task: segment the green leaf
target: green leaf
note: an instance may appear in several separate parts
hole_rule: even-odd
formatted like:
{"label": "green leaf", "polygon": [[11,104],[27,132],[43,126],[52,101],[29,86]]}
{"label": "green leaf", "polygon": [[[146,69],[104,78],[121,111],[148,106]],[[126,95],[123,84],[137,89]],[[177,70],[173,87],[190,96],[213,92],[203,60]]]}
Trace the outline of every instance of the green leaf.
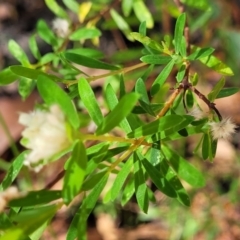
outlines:
{"label": "green leaf", "polygon": [[96,37],[100,37],[101,35],[101,31],[96,28],[81,28],[79,29],[78,29],[72,33],[69,37],[70,40],[77,41],[88,39],[92,39]]}
{"label": "green leaf", "polygon": [[182,13],[177,19],[174,32],[175,51],[177,55],[179,52],[181,47],[182,39],[184,31],[185,24],[186,18],[186,14],[184,13]]}
{"label": "green leaf", "polygon": [[69,97],[65,91],[63,90],[54,82],[48,77],[43,75],[40,75],[37,80],[37,87],[40,94],[44,101],[49,105],[54,104],[58,104],[62,108],[61,109],[65,114],[72,126],[76,129],[78,128],[80,123],[79,120],[77,112],[74,105]]}
{"label": "green leaf", "polygon": [[9,240],[9,239],[13,240],[24,239],[28,239],[28,237],[27,236],[31,234],[44,224],[46,221],[50,221],[50,220],[54,215],[56,212],[60,207],[59,205],[48,205],[50,206],[39,207],[34,209],[30,209],[24,210],[12,220],[17,221],[19,221],[19,224],[10,228],[4,232],[5,233],[1,236],[1,240]]}
{"label": "green leaf", "polygon": [[145,213],[147,213],[148,209],[148,206],[149,202],[147,188],[145,180],[145,178],[142,166],[140,161],[138,158],[136,153],[135,152],[133,156],[134,162],[134,182],[136,198],[139,206],[141,210]]}
{"label": "green leaf", "polygon": [[10,69],[13,73],[19,76],[27,78],[36,80],[40,75],[44,75],[45,77],[49,78],[54,81],[61,82],[62,80],[56,76],[47,74],[39,70],[28,68],[21,66],[11,66]]}
{"label": "green leaf", "polygon": [[209,0],[201,0],[197,1],[193,0],[181,0],[182,3],[186,4],[186,5],[200,10],[204,10],[206,11],[210,8],[211,4],[210,4]]}
{"label": "green leaf", "polygon": [[182,57],[186,57],[186,56],[187,52],[186,54],[187,49],[185,48],[187,48],[186,44],[186,40],[184,36],[182,36],[180,48],[179,50],[180,54]]}
{"label": "green leaf", "polygon": [[22,207],[27,206],[25,207],[33,206],[41,204],[46,204],[50,202],[58,199],[62,197],[61,191],[57,190],[48,190],[42,189],[44,190],[35,191],[31,191],[25,196],[21,198],[15,199],[10,201],[9,204],[12,207]]}
{"label": "green leaf", "polygon": [[57,45],[58,47],[58,42],[56,37],[53,32],[48,26],[46,22],[43,20],[39,20],[37,23],[37,31],[40,37],[47,43],[51,45],[56,47]]}
{"label": "green leaf", "polygon": [[160,52],[164,51],[163,50],[162,46],[158,43],[150,38],[137,32],[132,32],[131,35],[133,38],[139,42],[140,42],[144,45],[145,45],[150,48],[151,48]]}
{"label": "green leaf", "polygon": [[204,160],[208,159],[209,155],[210,142],[209,141],[209,133],[208,135],[207,133],[203,135],[202,148],[202,156]]}
{"label": "green leaf", "polygon": [[167,180],[167,179],[162,176],[161,172],[156,169],[148,160],[144,158],[142,161],[142,163],[152,181],[160,191],[164,193],[166,195],[170,197],[175,198],[177,197],[177,195],[175,191]]}
{"label": "green leaf", "polygon": [[114,109],[104,118],[102,123],[101,123],[96,131],[97,134],[103,134],[108,132],[118,125],[121,121],[127,117],[137,102],[139,95],[135,93],[131,93],[124,95]]}
{"label": "green leaf", "polygon": [[75,0],[62,0],[66,7],[71,10],[71,11],[77,13],[78,15],[79,7],[79,3]]}
{"label": "green leaf", "polygon": [[187,126],[194,118],[190,116],[170,115],[169,116],[165,116],[152,122],[151,122],[140,127],[128,134],[128,137],[132,138],[144,136],[152,135],[158,132],[161,132],[161,137],[165,137],[165,136],[180,130],[181,129]]}
{"label": "green leaf", "polygon": [[160,89],[163,85],[167,79],[171,72],[175,63],[175,59],[172,59],[163,69],[157,77],[154,82],[152,86],[150,91],[152,96],[156,94]]}
{"label": "green leaf", "polygon": [[146,23],[146,21],[142,21],[139,27],[139,33],[145,36],[146,36],[147,31],[146,26],[147,28]]}
{"label": "green leaf", "polygon": [[183,63],[178,71],[177,76],[176,75],[177,82],[181,82],[183,79],[185,75],[186,67],[185,63],[184,65]]}
{"label": "green leaf", "polygon": [[[112,86],[110,85],[112,84],[108,84],[106,87],[105,93],[106,97],[106,100],[109,107],[111,111],[112,110],[116,107],[118,103],[118,99],[114,91]],[[130,125],[127,120],[128,119],[123,119],[120,123],[120,127],[127,133],[131,132],[132,129],[131,129]]]}
{"label": "green leaf", "polygon": [[39,60],[41,57],[41,55],[37,44],[36,37],[37,36],[33,35],[29,38],[29,47],[34,57]]}
{"label": "green leaf", "polygon": [[133,5],[133,0],[123,0],[122,3],[122,5],[121,5],[124,16],[127,17],[130,15]]}
{"label": "green leaf", "polygon": [[222,98],[230,96],[240,91],[240,88],[234,87],[230,88],[225,88],[221,89],[216,98],[219,99],[217,98]]}
{"label": "green leaf", "polygon": [[203,187],[205,184],[205,180],[203,174],[197,169],[193,166],[186,160],[180,156],[175,152],[167,147],[163,145],[162,144],[162,149],[167,159],[170,163],[172,167],[179,177],[186,181],[187,182],[191,185],[195,187]]}
{"label": "green leaf", "polygon": [[80,97],[83,102],[84,105],[88,111],[89,114],[91,118],[96,124],[98,126],[102,123],[103,119],[103,117],[101,111],[99,107],[93,91],[90,85],[86,79],[82,77],[81,77],[78,82],[78,89]]}
{"label": "green leaf", "polygon": [[160,168],[164,176],[168,181],[176,192],[178,201],[184,205],[189,207],[190,205],[190,199],[186,191],[181,183],[179,179],[172,168],[165,159],[162,159],[159,165]]}
{"label": "green leaf", "polygon": [[191,90],[187,90],[186,95],[186,102],[188,107],[191,108],[194,106],[194,99],[193,92]]}
{"label": "green leaf", "polygon": [[33,90],[35,86],[35,81],[31,79],[21,77],[19,80],[18,91],[23,100],[24,100],[30,95]]}
{"label": "green leaf", "polygon": [[152,15],[149,10],[146,6],[144,2],[141,0],[134,0],[133,3],[133,9],[136,15],[136,16],[140,22],[145,21],[148,28],[153,28],[154,24],[154,21]]}
{"label": "green leaf", "polygon": [[133,41],[133,39],[130,33],[132,32],[131,28],[130,27],[123,17],[116,11],[112,8],[111,7],[110,14],[117,26],[124,34],[127,38],[128,40]]}
{"label": "green leaf", "polygon": [[42,57],[40,60],[40,62],[43,66],[44,65],[55,60],[56,59],[58,59],[58,55],[57,57],[55,53],[48,53],[43,56]]}
{"label": "green leaf", "polygon": [[81,191],[88,191],[94,188],[97,183],[106,175],[107,171],[108,170],[106,170],[99,172],[95,173],[87,178],[84,182],[82,186]]}
{"label": "green leaf", "polygon": [[131,174],[128,179],[128,181],[123,191],[121,202],[121,205],[124,206],[131,198],[135,192],[134,179],[134,178]]}
{"label": "green leaf", "polygon": [[14,57],[15,58],[24,66],[30,66],[30,64],[28,58],[26,54],[23,50],[18,44],[18,43],[11,39],[8,43],[8,48],[10,52]]}
{"label": "green leaf", "polygon": [[208,95],[208,98],[210,102],[213,102],[216,98],[223,87],[224,87],[225,83],[225,79],[223,76],[217,83],[212,90]]}
{"label": "green leaf", "polygon": [[87,157],[85,148],[83,144],[83,143],[78,141],[75,145],[66,170],[64,177],[63,187],[63,191],[62,193],[63,199],[66,204],[69,204],[77,194],[79,194],[81,189],[83,180],[84,180],[86,167],[87,165]]}
{"label": "green leaf", "polygon": [[67,53],[73,53],[82,55],[92,58],[98,58],[96,59],[103,58],[104,56],[104,54],[100,51],[95,49],[87,48],[83,47],[85,48],[80,48],[68,49],[64,52]]}
{"label": "green leaf", "polygon": [[231,76],[234,75],[233,71],[226,65],[217,58],[214,56],[209,56],[207,57],[201,58],[199,59],[203,64],[217,72],[222,74],[223,75]]}
{"label": "green leaf", "polygon": [[68,60],[77,64],[91,68],[101,69],[112,70],[118,70],[119,68],[119,67],[112,65],[106,63],[89,57],[83,55],[72,53],[66,52],[65,54],[64,52],[64,57]]}
{"label": "green leaf", "polygon": [[0,191],[2,191],[8,188],[13,182],[18,175],[23,165],[24,159],[25,161],[25,156],[28,152],[29,151],[25,151],[18,155],[18,156],[12,163],[7,173],[1,183],[0,187]]}
{"label": "green leaf", "polygon": [[57,16],[61,18],[65,18],[68,19],[68,15],[66,11],[61,7],[58,4],[55,0],[45,0],[45,2],[48,8]]}
{"label": "green leaf", "polygon": [[207,57],[211,55],[215,50],[214,48],[199,48],[198,46],[194,52],[187,57],[188,60],[195,60]]}
{"label": "green leaf", "polygon": [[131,156],[124,164],[124,165],[119,172],[112,186],[111,191],[111,200],[113,201],[118,197],[119,193],[123,186],[130,172],[131,172],[131,168],[133,164],[133,160]]}
{"label": "green leaf", "polygon": [[142,57],[139,59],[143,62],[150,64],[166,64],[170,62],[172,58],[170,56],[160,55],[146,55]]}
{"label": "green leaf", "polygon": [[9,67],[7,68],[6,68],[1,71],[0,72],[0,86],[7,85],[15,81],[16,79],[17,81],[18,76],[13,73]]}
{"label": "green leaf", "polygon": [[150,103],[148,96],[148,95],[144,81],[140,78],[139,78],[136,83],[135,88],[136,93],[140,94],[141,97],[139,98],[146,103],[150,104],[148,103]]}

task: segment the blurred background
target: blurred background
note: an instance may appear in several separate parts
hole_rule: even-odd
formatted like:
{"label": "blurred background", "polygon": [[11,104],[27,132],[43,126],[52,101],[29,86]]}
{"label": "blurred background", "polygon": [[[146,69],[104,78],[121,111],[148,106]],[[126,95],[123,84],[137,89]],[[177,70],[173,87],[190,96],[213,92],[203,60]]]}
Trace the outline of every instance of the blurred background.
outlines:
{"label": "blurred background", "polygon": [[[233,96],[217,100],[216,105],[224,117],[230,117],[239,127],[230,141],[219,140],[216,157],[213,163],[203,160],[199,157],[192,154],[200,136],[195,136],[187,139],[183,142],[176,144],[176,149],[197,167],[203,171],[208,183],[201,189],[193,189],[188,185],[184,183],[192,199],[191,207],[187,208],[181,205],[176,201],[166,197],[156,190],[156,203],[151,205],[147,215],[140,212],[134,198],[124,207],[117,203],[105,204],[100,201],[89,219],[88,228],[88,239],[93,240],[101,239],[106,240],[122,239],[129,240],[191,239],[202,240],[208,239],[225,240],[240,239],[240,135],[239,131],[240,121],[240,91]],[[233,69],[234,76],[226,78],[226,87],[240,87],[240,0],[235,0],[207,0],[199,1],[199,7],[186,7],[190,29],[190,43],[203,47],[212,47],[216,49],[214,54]],[[29,50],[28,39],[34,32],[37,21],[42,18],[51,26],[55,16],[46,6],[44,0],[0,0],[0,69],[18,64],[8,51],[8,40],[13,39],[24,49],[32,63],[35,61]],[[12,160],[22,149],[19,143],[22,128],[18,123],[18,113],[32,110],[35,104],[41,100],[35,90],[28,98],[23,101],[19,94],[18,81],[8,86],[0,86],[0,180],[2,180]],[[102,32],[99,45],[95,47],[92,42],[85,41],[85,46],[99,49],[103,52],[105,60],[114,63],[129,66],[139,62],[141,56],[142,44],[130,41],[119,31],[107,12],[96,25]],[[160,42],[165,34],[172,35],[174,29],[176,13],[176,6],[172,0],[150,0],[145,2],[149,8],[155,21],[154,27],[148,30],[147,35]],[[53,220],[42,239],[65,239],[65,234],[79,203],[77,201],[70,208],[62,209]],[[30,178],[31,185],[19,177],[15,183],[22,189],[41,189],[52,181],[53,173],[60,172],[64,159],[55,163],[37,176],[26,171],[21,174]],[[200,78],[198,88],[205,94],[209,93],[221,76],[217,73],[199,64],[193,64],[191,71],[198,73]],[[121,14],[121,1],[95,0],[97,9],[104,9],[111,4]],[[125,19],[133,31],[138,31],[139,21],[133,13]],[[125,76],[130,90],[140,73],[136,71]],[[52,51],[50,46],[38,39],[38,43],[42,54]],[[100,93],[105,83],[105,79],[94,83],[95,93]],[[173,86],[174,72],[166,85],[166,95],[168,89]],[[149,79],[149,86],[161,69],[156,69]],[[59,189],[62,181],[58,181],[52,188]],[[97,72],[93,75],[101,74]]]}

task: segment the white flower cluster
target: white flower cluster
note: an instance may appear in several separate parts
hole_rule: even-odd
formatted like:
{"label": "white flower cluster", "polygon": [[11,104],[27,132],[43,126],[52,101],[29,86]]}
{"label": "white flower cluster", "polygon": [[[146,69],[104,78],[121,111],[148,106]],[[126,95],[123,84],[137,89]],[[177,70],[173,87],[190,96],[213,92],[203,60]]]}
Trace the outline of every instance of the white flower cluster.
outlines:
{"label": "white flower cluster", "polygon": [[49,111],[37,110],[30,113],[21,113],[19,119],[19,123],[26,127],[22,134],[25,146],[31,150],[29,154],[25,157],[24,165],[28,166],[37,172],[41,170],[42,166],[47,163],[50,158],[55,154],[60,152],[70,146],[71,142],[67,134],[65,118],[63,113],[58,105],[52,105],[49,109]]}
{"label": "white flower cluster", "polygon": [[69,22],[65,19],[57,18],[53,20],[52,25],[53,30],[56,34],[59,37],[63,38],[67,37],[67,36],[69,33]]}
{"label": "white flower cluster", "polygon": [[207,123],[209,124],[213,139],[217,140],[218,139],[222,138],[228,140],[235,131],[236,127],[236,125],[232,122],[230,118],[225,118],[218,122],[211,122]]}
{"label": "white flower cluster", "polygon": [[11,200],[21,197],[25,196],[25,194],[23,193],[19,193],[18,189],[16,187],[12,186],[8,188],[5,191],[1,192],[0,193],[0,213],[3,212],[4,208],[6,207],[8,202]]}
{"label": "white flower cluster", "polygon": [[206,115],[199,107],[195,106],[190,110],[192,111],[189,111],[188,115],[192,116],[197,120],[199,120],[205,117],[206,117]]}

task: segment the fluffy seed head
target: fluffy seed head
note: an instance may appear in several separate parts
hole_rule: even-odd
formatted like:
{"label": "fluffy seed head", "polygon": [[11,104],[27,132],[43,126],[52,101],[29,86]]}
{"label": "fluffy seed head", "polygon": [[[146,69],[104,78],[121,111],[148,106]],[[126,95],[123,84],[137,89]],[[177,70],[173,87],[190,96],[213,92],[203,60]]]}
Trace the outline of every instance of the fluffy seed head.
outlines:
{"label": "fluffy seed head", "polygon": [[235,132],[236,126],[231,120],[230,118],[225,118],[218,122],[209,122],[210,128],[212,135],[213,139],[217,140],[218,139],[222,138],[225,139],[229,139],[234,132]]}

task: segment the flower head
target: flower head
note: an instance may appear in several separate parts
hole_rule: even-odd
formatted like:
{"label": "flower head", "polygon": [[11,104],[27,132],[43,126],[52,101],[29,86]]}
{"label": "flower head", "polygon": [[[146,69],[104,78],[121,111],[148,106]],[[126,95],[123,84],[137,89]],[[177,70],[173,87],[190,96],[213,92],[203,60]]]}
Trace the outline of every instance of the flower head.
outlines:
{"label": "flower head", "polygon": [[37,172],[42,168],[43,164],[46,164],[52,156],[60,152],[70,146],[71,142],[67,134],[67,132],[64,115],[58,105],[52,105],[48,111],[39,110],[29,113],[21,113],[19,118],[19,122],[26,127],[22,133],[24,146],[31,150],[29,154],[25,157],[24,165],[34,169]]}
{"label": "flower head", "polygon": [[192,108],[188,113],[188,115],[192,116],[197,120],[199,120],[205,117],[205,116],[204,112],[198,107],[196,106]]}
{"label": "flower head", "polygon": [[64,38],[68,35],[69,31],[69,24],[67,20],[65,19],[58,18],[54,19],[52,23],[52,27],[54,31],[58,37]]}
{"label": "flower head", "polygon": [[212,135],[213,139],[217,140],[218,139],[222,138],[225,139],[229,139],[234,132],[235,132],[236,126],[231,120],[230,118],[225,118],[218,122],[209,122],[210,128]]}

